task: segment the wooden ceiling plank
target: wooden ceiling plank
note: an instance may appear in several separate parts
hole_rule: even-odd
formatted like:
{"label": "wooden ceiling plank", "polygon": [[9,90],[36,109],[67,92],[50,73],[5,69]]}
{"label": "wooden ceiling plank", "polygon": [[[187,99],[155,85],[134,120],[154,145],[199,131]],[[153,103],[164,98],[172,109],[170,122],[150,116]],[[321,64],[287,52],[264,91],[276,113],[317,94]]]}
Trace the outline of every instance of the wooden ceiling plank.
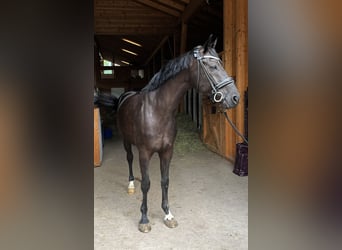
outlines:
{"label": "wooden ceiling plank", "polygon": [[[146,11],[142,11],[141,9],[133,10],[120,10],[110,9],[112,10],[106,9],[102,9],[104,10],[99,10],[94,12],[94,16],[96,17],[101,16],[108,16],[117,17],[115,16],[124,17],[128,17],[132,18],[137,17],[136,19],[139,19],[140,16],[153,17],[158,17],[165,18],[165,14],[158,12],[152,11],[154,10]],[[169,17],[168,15],[168,18],[174,18],[172,19],[176,18],[172,16]]]}
{"label": "wooden ceiling plank", "polygon": [[150,0],[133,0],[144,5],[152,8],[161,12],[163,12],[172,16],[178,17],[180,16],[180,12],[173,9],[167,7],[161,4],[159,4]]}
{"label": "wooden ceiling plank", "polygon": [[95,0],[94,5],[95,6],[122,6],[129,7],[138,5],[133,1],[121,0],[103,0],[101,1]]}
{"label": "wooden ceiling plank", "polygon": [[180,4],[174,1],[170,0],[158,0],[158,2],[173,8],[178,10],[182,12],[182,10],[183,12],[185,8],[184,4]]}
{"label": "wooden ceiling plank", "polygon": [[186,4],[189,4],[190,0],[179,0],[182,2]]}
{"label": "wooden ceiling plank", "polygon": [[94,27],[103,27],[103,29],[111,28],[114,27],[123,29],[128,28],[147,28],[145,29],[152,28],[158,28],[161,33],[163,29],[166,28],[174,28],[173,26],[169,25],[165,26],[164,24],[142,24],[144,23],[138,24],[123,24],[109,23],[111,24],[107,24],[104,28],[103,25],[97,25]]}
{"label": "wooden ceiling plank", "polygon": [[[183,21],[187,23],[196,15],[201,14],[197,11],[205,4],[206,0],[135,0],[131,1],[123,0],[94,0],[94,14],[95,18],[94,23],[96,36],[103,36],[103,39],[99,37],[99,43],[109,55],[115,54],[115,60],[124,58],[132,63],[141,65],[148,64],[158,51],[167,41],[169,36],[179,29],[179,23]],[[138,51],[138,56],[130,56],[120,50],[122,44],[121,37],[128,37],[131,36],[145,37],[140,41],[144,48],[134,48]],[[211,15],[215,13],[207,13]]]}
{"label": "wooden ceiling plank", "polygon": [[95,34],[98,35],[149,35],[157,35],[170,34],[174,32],[176,28],[169,28],[165,27],[161,29],[160,27],[156,28],[154,27],[123,27],[125,28],[119,27],[111,27],[109,28],[95,27]]}
{"label": "wooden ceiling plank", "polygon": [[120,26],[124,27],[130,25],[137,25],[135,26],[145,25],[170,26],[174,26],[174,22],[171,21],[173,20],[165,20],[157,18],[151,19],[145,19],[140,21],[136,20],[129,20],[115,19],[111,19],[105,18],[107,19],[99,19],[95,22],[95,26],[105,26],[103,27],[110,26]]}

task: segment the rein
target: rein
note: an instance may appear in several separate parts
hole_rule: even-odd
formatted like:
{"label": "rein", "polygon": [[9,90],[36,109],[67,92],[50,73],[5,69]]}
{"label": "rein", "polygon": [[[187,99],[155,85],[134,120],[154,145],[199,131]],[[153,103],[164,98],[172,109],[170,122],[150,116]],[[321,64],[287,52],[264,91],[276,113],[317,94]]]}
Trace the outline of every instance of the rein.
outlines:
{"label": "rein", "polygon": [[222,113],[226,116],[225,117],[232,127],[236,133],[237,134],[242,138],[247,145],[248,145],[248,142],[246,138],[241,134],[237,128],[230,119],[226,111],[225,111]]}

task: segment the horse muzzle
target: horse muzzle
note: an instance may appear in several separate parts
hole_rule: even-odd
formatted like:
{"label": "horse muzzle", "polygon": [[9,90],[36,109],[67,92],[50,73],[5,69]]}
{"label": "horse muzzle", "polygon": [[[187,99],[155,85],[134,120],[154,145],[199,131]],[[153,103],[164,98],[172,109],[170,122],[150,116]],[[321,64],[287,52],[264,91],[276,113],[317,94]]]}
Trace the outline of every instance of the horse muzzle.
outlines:
{"label": "horse muzzle", "polygon": [[223,99],[221,103],[222,106],[226,109],[234,108],[239,103],[240,97],[239,93],[235,93],[237,94],[227,94]]}

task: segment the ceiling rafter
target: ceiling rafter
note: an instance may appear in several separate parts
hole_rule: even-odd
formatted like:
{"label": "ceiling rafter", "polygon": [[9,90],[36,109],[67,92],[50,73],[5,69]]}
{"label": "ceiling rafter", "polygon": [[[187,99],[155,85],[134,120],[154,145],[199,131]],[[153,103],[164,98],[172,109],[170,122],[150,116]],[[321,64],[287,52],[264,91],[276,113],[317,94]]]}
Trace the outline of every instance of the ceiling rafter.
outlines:
{"label": "ceiling rafter", "polygon": [[157,18],[148,18],[138,21],[140,20],[131,20],[133,19],[127,20],[123,20],[120,18],[111,19],[109,18],[104,18],[95,22],[95,26],[98,26],[105,25],[109,27],[112,26],[120,26],[124,27],[135,26],[149,25],[154,26],[152,25],[161,26],[168,26],[168,25],[172,26],[173,24],[172,20]]}
{"label": "ceiling rafter", "polygon": [[[119,59],[125,59],[133,64],[142,66],[150,63],[157,50],[166,43],[167,39],[165,37],[178,33],[181,22],[185,22],[192,31],[199,34],[189,34],[188,39],[188,46],[192,46],[195,42],[204,40],[201,34],[206,34],[219,29],[222,22],[222,0],[218,1],[212,1],[212,4],[207,5],[205,0],[106,0],[94,0],[94,26],[95,30],[96,44],[107,58],[115,57],[115,61],[120,64]],[[138,51],[138,56],[131,56],[121,50],[122,46],[122,37],[139,41],[144,46],[141,48],[131,48],[132,51]],[[125,48],[131,49],[129,44],[125,44]]]}
{"label": "ceiling rafter", "polygon": [[185,7],[185,5],[184,4],[180,4],[174,1],[170,0],[156,0],[160,3],[172,8],[176,9],[180,11],[184,11]]}
{"label": "ceiling rafter", "polygon": [[203,0],[192,0],[187,6],[180,17],[180,21],[184,23],[187,23],[196,12],[199,8],[205,4],[205,1]]}
{"label": "ceiling rafter", "polygon": [[157,35],[170,34],[174,32],[176,28],[172,27],[168,27],[154,26],[156,27],[147,26],[125,27],[119,26],[117,27],[105,27],[107,28],[96,27],[96,35]]}
{"label": "ceiling rafter", "polygon": [[180,16],[180,12],[171,8],[166,7],[166,6],[155,2],[151,0],[133,0],[136,2],[140,3],[144,5],[152,8],[161,12],[163,12],[172,16],[178,17]]}

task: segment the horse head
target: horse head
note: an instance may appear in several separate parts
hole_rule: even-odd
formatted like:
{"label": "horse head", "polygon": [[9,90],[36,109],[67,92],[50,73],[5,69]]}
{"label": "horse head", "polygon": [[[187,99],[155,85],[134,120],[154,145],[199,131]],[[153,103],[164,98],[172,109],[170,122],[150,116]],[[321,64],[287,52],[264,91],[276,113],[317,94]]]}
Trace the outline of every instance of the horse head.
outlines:
{"label": "horse head", "polygon": [[203,46],[198,46],[193,49],[194,62],[191,68],[192,72],[192,78],[195,83],[194,84],[199,91],[203,93],[208,93],[211,99],[215,103],[220,103],[223,108],[227,109],[235,107],[238,103],[240,98],[240,95],[235,85],[234,79],[228,75],[224,69],[221,61],[215,49],[217,39],[214,40],[211,34],[208,39]]}

